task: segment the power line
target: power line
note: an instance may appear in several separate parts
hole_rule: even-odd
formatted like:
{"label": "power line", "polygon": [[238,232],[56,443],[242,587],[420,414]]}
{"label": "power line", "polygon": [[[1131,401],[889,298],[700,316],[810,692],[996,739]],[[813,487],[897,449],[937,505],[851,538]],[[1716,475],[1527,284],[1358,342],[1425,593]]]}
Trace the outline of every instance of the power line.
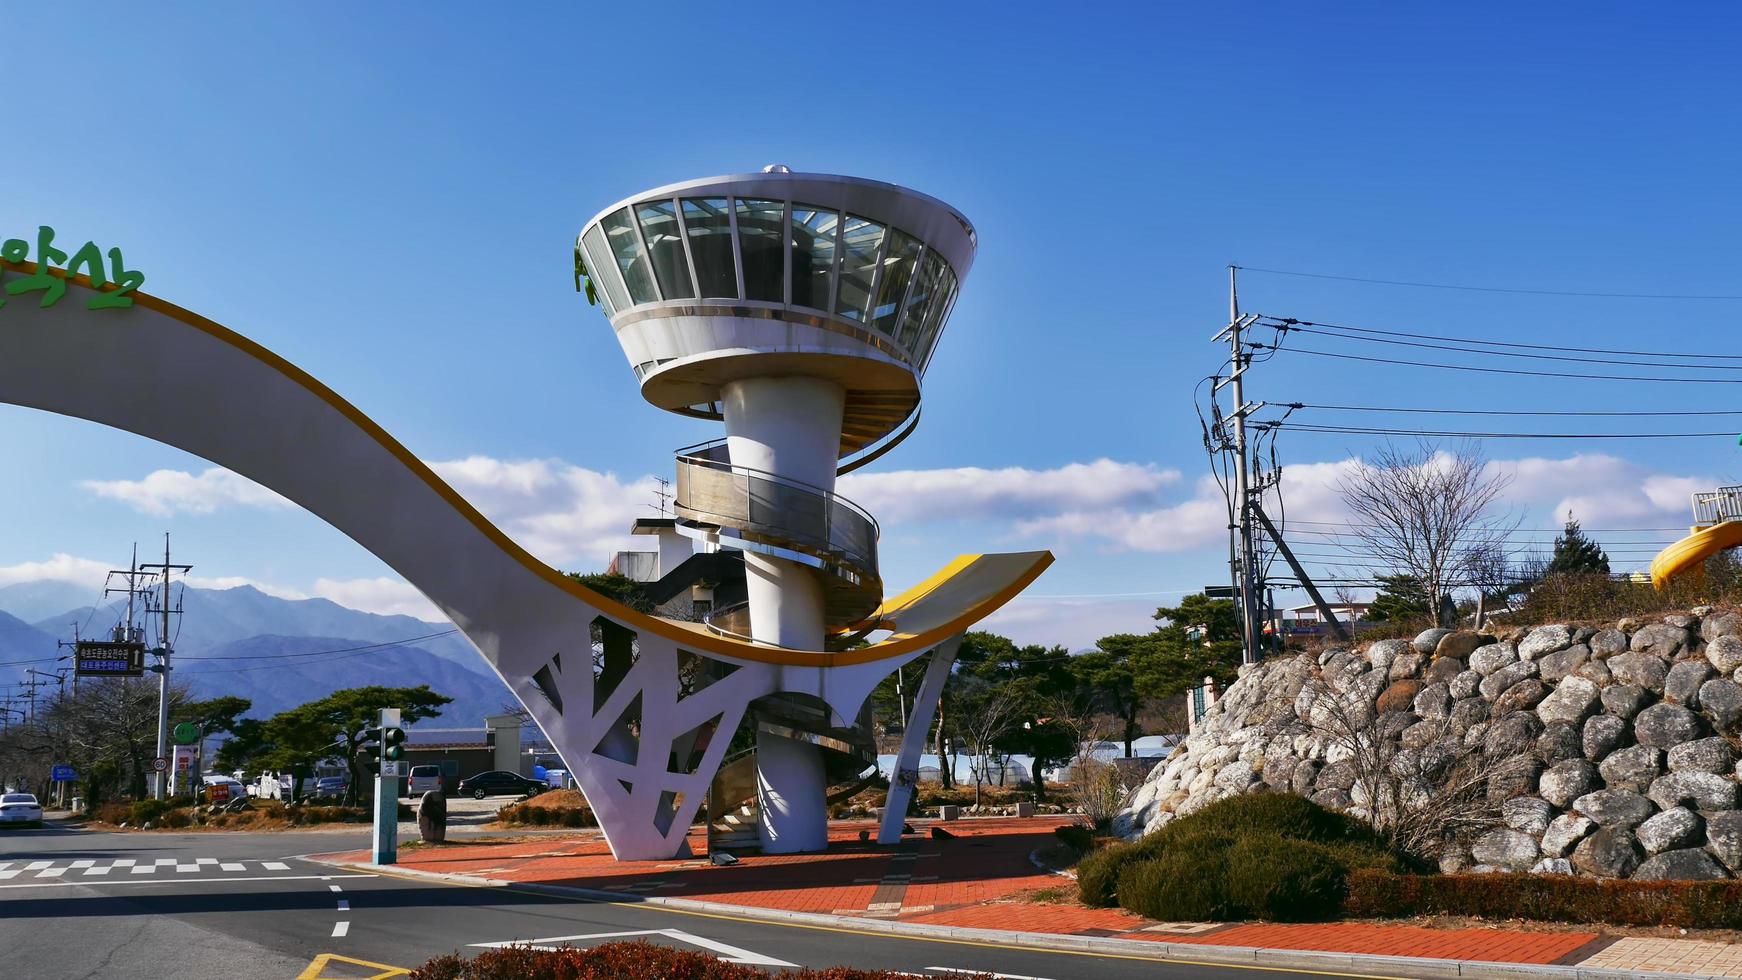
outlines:
{"label": "power line", "polygon": [[1644,376],[1629,376],[1541,371],[1473,366],[1377,357],[1321,351],[1297,347],[1282,347],[1254,343],[1249,345],[1252,349],[1261,349],[1339,359],[1408,367],[1423,367],[1491,374],[1594,380],[1710,384],[1742,384],[1742,379],[1718,378],[1687,378]]}
{"label": "power line", "polygon": [[1461,438],[1476,439],[1619,440],[1736,437],[1737,431],[1678,432],[1670,433],[1535,433],[1413,429],[1333,425],[1328,424],[1265,421],[1253,423],[1255,427],[1319,433]]}
{"label": "power line", "polygon": [[1266,317],[1287,325],[1297,324],[1308,327],[1320,327],[1343,331],[1455,343],[1519,349],[1601,354],[1614,354],[1660,358],[1683,357],[1729,360],[1742,360],[1742,355],[1705,352],[1662,352],[1616,349],[1572,347],[1564,345],[1530,344],[1515,342],[1506,342],[1405,331],[1396,331],[1348,325],[1298,320],[1293,318]]}
{"label": "power line", "polygon": [[[1510,350],[1492,350],[1466,346],[1470,344],[1482,345],[1490,342],[1471,340],[1460,341],[1464,346],[1456,346],[1452,343],[1431,343],[1421,340],[1406,340],[1375,336],[1355,336],[1338,331],[1344,328],[1322,329],[1324,325],[1306,326],[1304,321],[1285,321],[1267,324],[1282,332],[1300,332],[1337,339],[1388,345],[1525,359],[1631,366],[1742,371],[1742,366],[1658,361],[1644,361],[1623,359],[1528,353]],[[1645,355],[1659,357],[1700,355],[1666,355]]]}
{"label": "power line", "polygon": [[1656,299],[1712,301],[1742,301],[1742,295],[1720,294],[1640,293],[1606,292],[1513,288],[1395,280],[1314,273],[1254,267],[1236,266],[1239,270],[1294,277],[1418,288],[1531,295],[1601,298]]}
{"label": "power line", "polygon": [[[1647,527],[1625,528],[1585,528],[1580,529],[1587,532],[1632,532],[1636,531],[1659,532],[1675,531],[1686,534],[1686,527]],[[1335,521],[1318,521],[1298,519],[1292,523],[1322,526],[1353,528],[1376,528],[1380,525],[1361,522]],[[1550,532],[1558,533],[1565,529],[1558,527],[1548,528],[1516,528],[1512,530],[1537,533]]]}
{"label": "power line", "polygon": [[310,651],[282,654],[261,654],[257,655],[182,657],[183,661],[258,660],[287,659],[366,651],[388,647],[393,647],[455,634],[457,629],[446,630],[399,640],[321,651]]}
{"label": "power line", "polygon": [[1444,408],[1325,405],[1295,402],[1291,403],[1276,403],[1292,409],[1301,410],[1383,413],[1526,417],[1719,417],[1742,416],[1742,411],[1557,411],[1449,409]]}

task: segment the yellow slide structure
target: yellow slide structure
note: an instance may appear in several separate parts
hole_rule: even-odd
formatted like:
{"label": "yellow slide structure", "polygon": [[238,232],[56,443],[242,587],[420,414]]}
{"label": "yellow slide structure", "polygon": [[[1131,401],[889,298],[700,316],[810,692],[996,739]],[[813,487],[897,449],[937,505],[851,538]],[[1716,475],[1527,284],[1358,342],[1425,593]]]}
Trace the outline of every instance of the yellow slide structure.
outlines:
{"label": "yellow slide structure", "polygon": [[1690,535],[1665,548],[1650,564],[1650,576],[1655,589],[1663,590],[1671,579],[1691,571],[1697,572],[1708,557],[1722,550],[1742,545],[1742,520],[1731,520],[1704,527],[1693,528]]}

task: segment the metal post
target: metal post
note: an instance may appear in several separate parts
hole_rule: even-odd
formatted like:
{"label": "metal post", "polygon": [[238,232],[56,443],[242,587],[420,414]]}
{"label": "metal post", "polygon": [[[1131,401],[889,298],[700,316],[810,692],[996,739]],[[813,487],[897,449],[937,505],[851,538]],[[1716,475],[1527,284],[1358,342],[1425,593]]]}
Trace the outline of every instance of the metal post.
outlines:
{"label": "metal post", "polygon": [[[156,758],[165,758],[168,750],[168,706],[170,659],[169,609],[170,570],[169,535],[166,531],[163,582],[162,617],[159,654],[160,661],[158,726],[156,744]],[[173,777],[172,766],[166,766],[165,770],[157,776],[156,798],[163,799],[169,795],[168,788]]]}
{"label": "metal post", "polygon": [[1233,430],[1236,459],[1234,489],[1239,547],[1237,582],[1245,663],[1254,663],[1259,659],[1260,637],[1257,617],[1258,591],[1256,582],[1257,574],[1252,528],[1249,466],[1246,427],[1247,408],[1243,392],[1243,376],[1247,357],[1243,350],[1235,266],[1229,265],[1231,383],[1234,406]]}
{"label": "metal post", "polygon": [[[398,819],[397,810],[398,764],[382,758],[374,781],[374,795],[372,849],[372,863],[379,865],[396,864]],[[390,728],[398,728],[401,724],[401,708],[382,708],[379,715],[379,725],[383,733]]]}

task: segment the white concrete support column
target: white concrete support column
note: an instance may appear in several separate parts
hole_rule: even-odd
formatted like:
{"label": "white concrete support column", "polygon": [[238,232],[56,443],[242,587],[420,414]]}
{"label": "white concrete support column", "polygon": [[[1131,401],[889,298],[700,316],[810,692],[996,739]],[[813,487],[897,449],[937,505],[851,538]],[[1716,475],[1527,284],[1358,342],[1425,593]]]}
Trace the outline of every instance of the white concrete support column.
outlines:
{"label": "white concrete support column", "polygon": [[[926,743],[932,720],[957,654],[962,635],[958,634],[934,650],[914,702],[891,775],[882,821],[879,829],[878,842],[886,845],[899,843],[908,808],[916,789],[918,764]],[[903,773],[912,773],[912,781],[903,777]],[[940,760],[940,765],[949,765],[948,760]]]}
{"label": "white concrete support column", "polygon": [[[845,395],[840,385],[812,377],[754,378],[727,383],[721,391],[730,462],[829,491],[834,487]],[[826,774],[821,748],[809,743],[760,732],[757,738],[759,833],[764,853],[791,853],[827,848]],[[803,564],[746,552],[744,557],[752,636],[759,641],[796,649],[821,650],[824,636],[824,599],[819,571]]]}

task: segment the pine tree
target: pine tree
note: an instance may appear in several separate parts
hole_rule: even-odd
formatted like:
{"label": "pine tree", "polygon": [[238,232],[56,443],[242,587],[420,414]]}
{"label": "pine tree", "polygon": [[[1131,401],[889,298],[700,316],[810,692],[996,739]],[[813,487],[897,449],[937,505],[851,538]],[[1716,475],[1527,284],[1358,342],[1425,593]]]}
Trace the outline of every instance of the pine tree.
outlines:
{"label": "pine tree", "polygon": [[1568,573],[1591,573],[1610,574],[1610,565],[1608,556],[1596,542],[1584,534],[1579,523],[1569,512],[1562,534],[1555,539],[1552,556],[1546,570],[1547,574]]}
{"label": "pine tree", "polygon": [[1421,620],[1430,618],[1432,610],[1430,597],[1420,578],[1412,575],[1401,574],[1397,575],[1381,575],[1376,577],[1379,589],[1365,616],[1368,621],[1376,622]]}

